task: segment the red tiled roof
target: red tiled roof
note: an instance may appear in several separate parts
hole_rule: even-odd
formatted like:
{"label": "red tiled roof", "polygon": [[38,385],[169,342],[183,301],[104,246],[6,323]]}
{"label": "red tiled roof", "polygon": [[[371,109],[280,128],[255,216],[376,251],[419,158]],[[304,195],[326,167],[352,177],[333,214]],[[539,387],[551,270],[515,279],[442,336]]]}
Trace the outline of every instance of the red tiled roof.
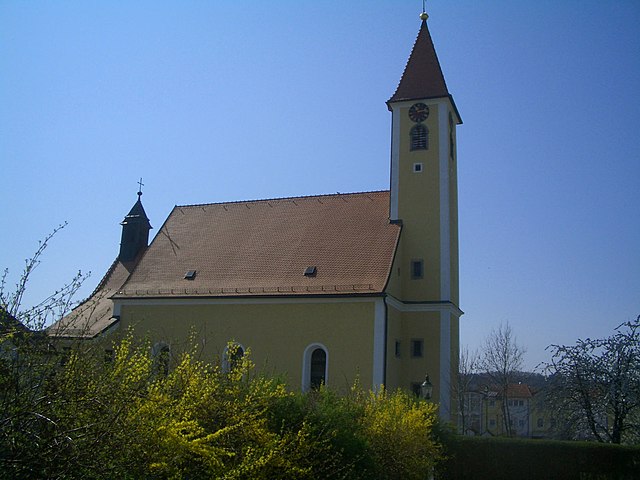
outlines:
{"label": "red tiled roof", "polygon": [[442,97],[448,97],[449,93],[445,81],[427,25],[426,20],[423,20],[416,40],[397,89],[393,96],[387,102]]}
{"label": "red tiled roof", "polygon": [[[152,297],[315,295],[374,294],[383,292],[387,282],[401,227],[388,222],[389,191],[225,203],[181,206],[175,207],[129,278],[113,298]],[[311,266],[318,268],[314,276],[304,276],[305,269]],[[191,270],[197,271],[193,280],[184,279],[185,273]]]}

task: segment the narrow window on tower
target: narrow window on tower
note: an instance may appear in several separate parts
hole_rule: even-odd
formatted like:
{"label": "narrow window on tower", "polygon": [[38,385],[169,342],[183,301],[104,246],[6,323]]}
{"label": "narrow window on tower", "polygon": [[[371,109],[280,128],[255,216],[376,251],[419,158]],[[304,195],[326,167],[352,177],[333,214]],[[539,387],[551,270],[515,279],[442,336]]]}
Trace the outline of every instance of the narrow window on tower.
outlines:
{"label": "narrow window on tower", "polygon": [[454,125],[453,118],[451,112],[449,112],[449,151],[451,160],[454,160],[455,151],[454,132]]}
{"label": "narrow window on tower", "polygon": [[419,150],[424,150],[428,149],[428,129],[423,124],[419,123],[412,127],[410,134],[410,151]]}
{"label": "narrow window on tower", "polygon": [[424,275],[424,261],[421,259],[416,259],[411,261],[411,279],[422,279]]}
{"label": "narrow window on tower", "polygon": [[411,342],[411,357],[414,358],[419,358],[423,357],[424,345],[424,343],[423,339],[412,339]]}

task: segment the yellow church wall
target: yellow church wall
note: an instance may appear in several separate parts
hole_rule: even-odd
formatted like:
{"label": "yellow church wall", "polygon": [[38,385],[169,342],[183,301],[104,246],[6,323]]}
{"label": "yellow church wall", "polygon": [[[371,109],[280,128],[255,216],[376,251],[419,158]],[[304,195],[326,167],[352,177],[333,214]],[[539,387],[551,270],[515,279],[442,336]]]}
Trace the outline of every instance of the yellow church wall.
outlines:
{"label": "yellow church wall", "polygon": [[303,356],[306,348],[314,342],[326,346],[328,366],[327,385],[339,389],[348,389],[358,375],[364,388],[372,388],[373,373],[374,316],[374,300],[330,303],[272,303],[234,304],[144,305],[124,304],[121,308],[121,321],[120,332],[125,332],[129,326],[134,328],[135,336],[148,338],[152,342],[166,342],[175,353],[188,347],[189,332],[194,332],[204,361],[220,362],[228,342],[233,341],[250,350],[252,360],[260,370],[284,375],[292,389],[301,389]]}
{"label": "yellow church wall", "polygon": [[[392,306],[388,306],[388,335],[387,358],[386,387],[391,390],[399,388],[410,389],[414,384],[423,382],[427,372],[434,386],[434,398],[438,398],[440,375],[439,367],[440,363],[440,312],[401,312]],[[412,344],[414,340],[423,341],[423,355],[418,357],[412,356]],[[396,341],[399,341],[399,355],[396,355]]]}
{"label": "yellow church wall", "polygon": [[[440,217],[440,180],[438,155],[439,147],[438,123],[437,125],[439,104],[429,104],[430,114],[424,123],[429,131],[429,149],[410,151],[410,130],[415,124],[408,119],[408,110],[414,102],[410,102],[399,109],[400,118],[399,175],[398,210],[403,223],[403,229],[401,237],[403,252],[401,264],[403,300],[409,301],[432,300],[440,298]],[[424,279],[411,279],[411,260],[424,260]],[[418,173],[414,171],[414,163],[422,163],[422,171]]]}
{"label": "yellow church wall", "polygon": [[[453,156],[449,160],[450,169],[449,182],[449,188],[450,200],[449,198],[450,232],[451,236],[450,243],[451,289],[451,300],[454,304],[459,305],[459,255],[458,257],[459,245],[458,214],[458,195],[457,166],[456,153],[454,148]],[[454,146],[456,145],[455,135],[456,129],[455,124],[452,131]]]}
{"label": "yellow church wall", "polygon": [[[387,363],[385,387],[391,391],[401,388],[407,389],[409,385],[403,382],[401,375],[403,367],[403,361],[407,356],[402,354],[406,346],[406,339],[403,338],[402,323],[402,315],[395,309],[387,306]],[[396,355],[396,342],[399,342],[400,351],[399,355]]]}
{"label": "yellow church wall", "polygon": [[[451,317],[451,364],[450,377],[448,381],[452,388],[450,389],[451,403],[453,406],[457,405],[456,390],[455,386],[457,381],[456,375],[459,370],[459,356],[460,352],[459,331],[460,331],[459,324],[459,318],[453,314]],[[457,408],[452,408],[451,410],[452,420],[457,423]]]}
{"label": "yellow church wall", "polygon": [[393,262],[385,292],[397,298],[402,298],[402,290],[403,284],[402,275],[406,274],[405,270],[410,269],[409,265],[403,265],[404,261],[403,252],[402,229],[400,235],[400,240],[397,247],[396,254],[394,257]]}
{"label": "yellow church wall", "polygon": [[[439,398],[440,374],[440,312],[402,312],[402,328],[406,346],[402,353],[404,358],[402,381],[406,389],[413,383],[421,383],[428,373],[434,386],[433,399]],[[423,357],[413,357],[410,350],[412,340],[423,340]]]}
{"label": "yellow church wall", "polygon": [[[453,112],[453,129],[448,121],[452,106],[446,97],[397,103],[393,105],[391,216],[403,221],[399,245],[387,289],[389,310],[388,320],[387,373],[387,387],[411,388],[423,382],[427,372],[434,386],[433,399],[441,404],[442,418],[452,418],[454,401],[452,387],[454,374],[457,370],[459,323],[456,308],[450,306],[449,301],[457,306],[459,301],[457,187],[457,169],[455,161],[455,132],[457,117]],[[428,150],[410,151],[410,132],[415,124],[408,116],[409,107],[419,101],[429,105],[429,116],[423,123],[429,131]],[[411,340],[421,340],[425,343],[422,357],[414,358],[411,354]],[[411,262],[423,259],[423,279],[412,278]],[[399,358],[395,357],[395,340],[400,341],[401,353]],[[422,164],[421,170],[417,172],[413,165]],[[393,208],[396,200],[397,210]]]}

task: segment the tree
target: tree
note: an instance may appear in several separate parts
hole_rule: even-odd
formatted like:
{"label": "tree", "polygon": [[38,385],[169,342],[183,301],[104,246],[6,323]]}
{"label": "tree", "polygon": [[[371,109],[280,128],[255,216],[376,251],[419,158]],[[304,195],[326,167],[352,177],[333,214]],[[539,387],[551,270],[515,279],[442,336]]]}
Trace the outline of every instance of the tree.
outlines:
{"label": "tree", "polygon": [[454,393],[457,398],[460,433],[464,435],[466,434],[471,425],[471,417],[472,410],[470,407],[470,396],[472,385],[474,378],[478,371],[480,359],[478,351],[469,352],[469,348],[465,347],[461,349],[459,358],[458,371],[454,388]]}
{"label": "tree", "polygon": [[522,367],[525,349],[518,344],[510,325],[506,323],[500,325],[498,329],[494,329],[486,339],[481,352],[480,366],[497,386],[501,404],[504,428],[508,436],[512,435],[511,415],[508,403],[509,385],[515,382],[516,376]]}
{"label": "tree", "polygon": [[15,289],[9,290],[7,286],[7,281],[9,272],[6,268],[0,280],[0,310],[3,314],[1,319],[4,326],[9,318],[18,319],[23,326],[32,331],[40,330],[53,321],[62,317],[73,307],[73,300],[76,293],[88,276],[79,271],[72,280],[35,305],[27,308],[23,308],[22,301],[27,290],[29,281],[34,271],[41,262],[41,258],[55,235],[67,226],[66,222],[57,227],[40,242],[37,249],[33,256],[25,260],[25,266],[16,284]]}
{"label": "tree", "polygon": [[547,348],[552,351],[552,360],[544,366],[551,379],[548,394],[550,405],[558,412],[562,414],[566,425],[571,427],[570,435],[574,438],[591,438],[600,442],[617,443],[637,443],[640,438],[640,315],[635,320],[626,322],[618,326],[612,335],[604,339],[580,339],[572,346],[552,345]]}
{"label": "tree", "polygon": [[34,306],[23,308],[22,303],[30,280],[52,238],[64,227],[66,223],[56,228],[42,240],[33,256],[25,261],[24,269],[15,285],[15,290],[7,287],[8,272],[6,268],[0,281],[0,468],[0,478],[5,474],[11,478],[30,477],[31,466],[38,464],[47,451],[60,451],[66,434],[58,427],[52,401],[56,394],[50,387],[58,375],[60,358],[55,343],[42,329],[49,323],[61,317],[73,306],[73,297],[86,277],[80,272],[68,283]]}

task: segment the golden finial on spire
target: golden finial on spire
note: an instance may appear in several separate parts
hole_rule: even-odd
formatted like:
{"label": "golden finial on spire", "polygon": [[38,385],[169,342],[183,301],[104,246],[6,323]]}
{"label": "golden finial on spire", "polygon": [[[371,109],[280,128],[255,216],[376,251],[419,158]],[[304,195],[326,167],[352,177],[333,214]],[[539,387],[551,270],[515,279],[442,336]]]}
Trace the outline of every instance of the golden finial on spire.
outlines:
{"label": "golden finial on spire", "polygon": [[428,18],[429,17],[427,13],[426,12],[426,8],[425,6],[426,0],[424,0],[422,1],[423,5],[422,12],[420,15],[420,19],[424,21],[426,21]]}

